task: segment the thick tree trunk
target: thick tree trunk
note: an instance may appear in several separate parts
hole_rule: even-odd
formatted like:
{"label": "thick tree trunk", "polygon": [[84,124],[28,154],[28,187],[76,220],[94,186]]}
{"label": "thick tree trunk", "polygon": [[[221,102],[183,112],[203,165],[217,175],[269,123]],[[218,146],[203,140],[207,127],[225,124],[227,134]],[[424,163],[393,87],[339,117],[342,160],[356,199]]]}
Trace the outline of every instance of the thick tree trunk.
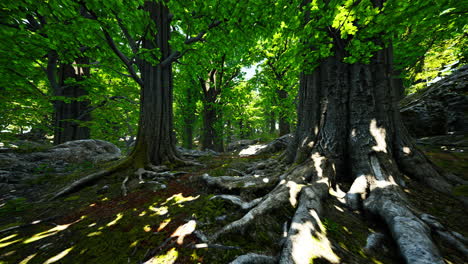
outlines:
{"label": "thick tree trunk", "polygon": [[[452,187],[436,169],[413,144],[399,117],[398,102],[401,95],[401,82],[394,78],[392,67],[392,47],[377,52],[369,64],[346,64],[342,62],[345,52],[337,48],[336,55],[326,59],[310,74],[302,74],[299,94],[298,117],[298,125],[293,143],[289,147],[286,160],[300,163],[311,159],[312,153],[318,153],[327,159],[333,167],[335,178],[331,179],[333,184],[340,182],[353,182],[347,196],[348,205],[355,210],[363,207],[362,200],[366,199],[364,205],[365,209],[382,217],[386,222],[400,248],[401,253],[408,263],[442,263],[442,259],[430,237],[427,226],[418,218],[404,197],[398,186],[403,180],[402,173],[423,181],[437,190],[449,193]],[[389,207],[396,208],[391,214],[386,211]],[[416,243],[420,248],[410,247]]]}
{"label": "thick tree trunk", "polygon": [[164,61],[171,53],[169,42],[170,38],[170,27],[171,17],[168,9],[164,1],[156,2],[146,1],[144,8],[149,14],[151,19],[157,28],[154,32],[148,32],[143,42],[143,48],[151,50],[158,49],[161,54],[159,58],[154,58],[156,62],[143,61],[141,67],[141,75],[143,82],[141,91],[140,116],[139,127],[136,145],[131,155],[139,161],[136,162],[140,165],[150,162],[155,165],[180,160],[175,148],[175,136],[173,130],[173,108],[172,104],[173,100],[172,67],[171,63],[164,65],[158,62]]}
{"label": "thick tree trunk", "polygon": [[[89,100],[80,100],[80,97],[85,96],[89,93],[85,90],[79,82],[90,76],[90,68],[77,66],[76,64],[86,64],[90,62],[87,58],[77,58],[74,64],[62,64],[59,69],[59,85],[54,88],[54,96],[63,96],[72,101],[69,102],[58,100],[54,101],[54,144],[60,144],[70,140],[88,139],[90,136],[90,128],[81,125],[77,122],[84,121],[88,121],[91,120],[91,115],[85,112],[89,109]],[[76,82],[72,84],[67,84],[67,81]]]}

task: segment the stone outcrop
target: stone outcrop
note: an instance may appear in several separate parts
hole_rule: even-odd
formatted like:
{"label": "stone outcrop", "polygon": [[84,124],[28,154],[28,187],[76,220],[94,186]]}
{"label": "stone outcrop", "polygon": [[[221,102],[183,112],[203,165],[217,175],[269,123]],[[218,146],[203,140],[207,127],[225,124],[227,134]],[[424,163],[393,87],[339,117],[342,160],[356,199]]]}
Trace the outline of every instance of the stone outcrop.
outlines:
{"label": "stone outcrop", "polygon": [[408,96],[400,102],[400,109],[403,121],[411,134],[416,137],[423,137],[446,134],[450,132],[463,133],[468,133],[468,65],[465,65],[447,77],[416,93]]}

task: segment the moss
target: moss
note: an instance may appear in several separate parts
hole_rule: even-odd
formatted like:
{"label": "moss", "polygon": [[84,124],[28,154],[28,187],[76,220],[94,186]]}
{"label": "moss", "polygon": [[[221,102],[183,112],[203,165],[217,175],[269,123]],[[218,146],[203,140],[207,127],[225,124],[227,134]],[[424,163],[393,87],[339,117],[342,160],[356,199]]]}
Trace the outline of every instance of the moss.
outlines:
{"label": "moss", "polygon": [[457,196],[468,196],[468,185],[458,185],[460,186],[456,186],[453,191],[453,194]]}

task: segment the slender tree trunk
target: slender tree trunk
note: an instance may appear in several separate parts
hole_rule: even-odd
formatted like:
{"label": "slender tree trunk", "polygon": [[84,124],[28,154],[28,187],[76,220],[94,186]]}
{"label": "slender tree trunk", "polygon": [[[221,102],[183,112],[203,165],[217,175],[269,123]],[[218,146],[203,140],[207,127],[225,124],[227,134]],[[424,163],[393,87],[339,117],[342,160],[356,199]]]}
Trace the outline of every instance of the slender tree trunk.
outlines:
{"label": "slender tree trunk", "polygon": [[270,113],[268,123],[269,121],[269,133],[272,134],[275,132],[276,128],[276,124],[275,115],[274,111],[271,111]]}
{"label": "slender tree trunk", "polygon": [[[61,100],[56,100],[54,103],[54,144],[60,144],[70,140],[88,139],[90,136],[90,130],[88,127],[82,126],[78,123],[80,121],[88,121],[92,119],[90,113],[82,115],[89,109],[89,100],[79,100],[81,96],[86,96],[88,93],[79,82],[90,76],[90,68],[77,66],[76,64],[85,64],[89,63],[89,59],[85,58],[77,58],[74,64],[61,64],[59,70],[59,85],[55,86],[54,93],[55,96],[62,96],[72,101],[68,102]],[[67,81],[76,82],[72,84],[68,84]],[[78,122],[72,120],[80,119]]]}
{"label": "slender tree trunk", "polygon": [[[168,162],[181,161],[175,148],[175,136],[173,130],[173,94],[172,67],[171,63],[164,66],[157,62],[149,62],[145,60],[141,64],[141,76],[143,81],[143,85],[141,90],[140,117],[138,133],[136,146],[131,154],[133,158],[136,158],[136,166],[142,166],[149,162],[156,165]],[[153,58],[157,61],[163,61],[171,54],[171,49],[169,44],[170,36],[170,27],[171,17],[169,11],[164,1],[155,2],[151,1],[146,1],[144,8],[149,14],[152,21],[156,27],[156,31],[147,33],[143,43],[144,49],[158,49],[161,55],[159,58]]]}
{"label": "slender tree trunk", "polygon": [[290,133],[290,124],[287,116],[286,115],[286,111],[282,106],[284,105],[284,101],[287,99],[288,95],[287,91],[279,89],[278,88],[277,92],[279,100],[279,136],[282,136],[286,134]]}
{"label": "slender tree trunk", "polygon": [[184,118],[184,122],[185,126],[184,125],[183,143],[183,147],[188,149],[192,149],[193,147],[193,119],[191,118]]}
{"label": "slender tree trunk", "polygon": [[220,78],[222,79],[217,70],[211,70],[208,75],[207,81],[201,78],[199,79],[203,93],[203,124],[202,143],[201,145],[202,149],[210,149],[222,152],[224,148],[223,146],[222,129],[220,126],[221,118],[221,113],[219,109],[218,110],[219,105],[217,101],[221,92],[221,88],[218,86],[221,82]]}

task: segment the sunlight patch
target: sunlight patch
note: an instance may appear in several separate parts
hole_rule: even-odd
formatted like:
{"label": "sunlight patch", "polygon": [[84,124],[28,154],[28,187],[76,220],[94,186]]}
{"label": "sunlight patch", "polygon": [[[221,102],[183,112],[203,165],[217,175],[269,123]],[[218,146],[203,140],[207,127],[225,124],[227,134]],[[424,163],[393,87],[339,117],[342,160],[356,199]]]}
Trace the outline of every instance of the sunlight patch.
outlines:
{"label": "sunlight patch", "polygon": [[122,213],[118,213],[115,219],[107,224],[108,228],[109,227],[116,224],[118,221],[122,219],[123,215]]}
{"label": "sunlight patch", "polygon": [[162,255],[158,255],[145,262],[144,264],[160,264],[162,263],[167,264],[171,264],[175,263],[178,257],[178,252],[175,248],[171,248],[166,254]]}
{"label": "sunlight patch", "polygon": [[23,243],[26,244],[37,241],[38,240],[54,235],[66,229],[70,226],[82,220],[84,218],[82,217],[76,221],[69,224],[61,225],[59,225],[53,228],[46,231],[44,231],[34,235],[30,238],[24,241]]}
{"label": "sunlight patch", "polygon": [[159,232],[165,228],[171,221],[171,219],[169,218],[164,220],[163,220],[160,224],[157,230],[157,232]]}
{"label": "sunlight patch", "polygon": [[38,253],[33,253],[35,254],[30,255],[21,261],[19,264],[25,264],[29,263],[30,260],[35,257]]}
{"label": "sunlight patch", "polygon": [[195,200],[199,198],[200,196],[201,195],[194,196],[196,197],[190,196],[184,197],[182,193],[178,193],[170,197],[163,203],[160,205],[164,205],[168,203],[173,200],[174,200],[176,204],[178,204],[186,202]]}
{"label": "sunlight patch", "polygon": [[370,127],[369,129],[371,134],[374,138],[377,144],[376,146],[372,147],[373,150],[377,152],[382,152],[387,153],[387,144],[385,140],[386,136],[386,132],[385,128],[381,128],[377,127],[377,121],[373,118],[370,123]]}
{"label": "sunlight patch", "polygon": [[74,247],[71,247],[65,250],[53,257],[48,259],[47,261],[42,264],[48,264],[53,263],[58,261],[67,255]]}
{"label": "sunlight patch", "polygon": [[94,232],[87,234],[87,237],[91,237],[100,235],[103,233],[100,231],[96,232]]}
{"label": "sunlight patch", "polygon": [[149,209],[150,210],[156,213],[152,215],[160,215],[160,216],[164,215],[168,213],[168,208],[167,206],[157,207],[150,206]]}
{"label": "sunlight patch", "polygon": [[1,242],[12,239],[13,238],[17,236],[18,236],[18,234],[14,234],[9,236],[8,236],[1,239],[0,238],[0,242]]}

